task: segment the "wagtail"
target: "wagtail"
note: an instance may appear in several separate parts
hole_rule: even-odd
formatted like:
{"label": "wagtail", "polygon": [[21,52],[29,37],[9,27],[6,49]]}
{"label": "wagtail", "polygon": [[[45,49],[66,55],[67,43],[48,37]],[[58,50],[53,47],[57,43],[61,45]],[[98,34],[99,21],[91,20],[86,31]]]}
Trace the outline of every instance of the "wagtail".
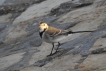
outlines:
{"label": "wagtail", "polygon": [[[79,33],[84,32],[94,32],[92,31],[80,31],[74,32],[71,30],[64,30],[60,29],[50,26],[46,23],[45,22],[41,22],[39,27],[40,29],[39,36],[40,34],[40,36],[43,40],[44,41],[48,43],[52,43],[53,46],[51,52],[48,56],[54,55],[57,51],[58,53],[58,49],[60,45],[59,41],[60,42],[63,38],[64,37],[65,37],[69,34]],[[54,48],[54,43],[58,43],[58,47],[57,47],[55,52],[53,54],[52,52]]]}

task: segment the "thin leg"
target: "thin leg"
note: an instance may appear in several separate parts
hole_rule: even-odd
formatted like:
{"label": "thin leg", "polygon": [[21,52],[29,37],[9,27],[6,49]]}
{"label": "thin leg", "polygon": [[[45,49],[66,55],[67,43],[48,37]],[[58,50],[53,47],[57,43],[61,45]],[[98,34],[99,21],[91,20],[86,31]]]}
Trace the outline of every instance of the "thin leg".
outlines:
{"label": "thin leg", "polygon": [[54,50],[54,43],[52,43],[53,46],[50,54],[52,54],[53,48]]}
{"label": "thin leg", "polygon": [[52,43],[53,46],[50,54],[48,55],[47,56],[47,57],[52,55],[52,52],[54,48],[54,43]]}
{"label": "thin leg", "polygon": [[60,45],[59,41],[58,44],[58,46],[55,52],[51,54],[53,55],[57,53],[58,51],[58,49]]}
{"label": "thin leg", "polygon": [[59,41],[58,44],[58,46],[56,50],[56,52],[57,52],[60,45]]}

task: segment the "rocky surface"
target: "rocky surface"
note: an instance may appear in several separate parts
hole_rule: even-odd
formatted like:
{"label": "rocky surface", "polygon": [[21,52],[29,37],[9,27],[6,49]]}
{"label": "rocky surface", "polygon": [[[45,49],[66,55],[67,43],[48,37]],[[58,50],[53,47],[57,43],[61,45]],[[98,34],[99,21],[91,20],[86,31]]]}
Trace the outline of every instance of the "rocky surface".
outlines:
{"label": "rocky surface", "polygon": [[[106,0],[16,0],[0,0],[0,71],[106,71],[106,21]],[[45,57],[50,53],[52,46],[52,45],[48,43],[43,42],[39,36],[39,23],[43,21],[46,22],[50,25],[58,28],[65,29],[71,29],[74,31],[81,31],[94,30],[94,32],[88,33],[83,33],[71,34],[67,36],[64,40],[60,41],[61,45],[60,44],[60,49],[58,53],[52,56],[48,57]]]}

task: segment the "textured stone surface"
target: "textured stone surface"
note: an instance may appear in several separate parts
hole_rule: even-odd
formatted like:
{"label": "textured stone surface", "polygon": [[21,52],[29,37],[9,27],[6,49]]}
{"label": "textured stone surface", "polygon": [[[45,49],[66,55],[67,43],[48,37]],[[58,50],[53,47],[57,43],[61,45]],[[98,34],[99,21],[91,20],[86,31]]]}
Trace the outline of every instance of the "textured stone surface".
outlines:
{"label": "textured stone surface", "polygon": [[0,5],[2,5],[5,1],[6,0],[0,0]]}
{"label": "textured stone surface", "polygon": [[103,48],[106,47],[106,38],[100,38],[94,43],[93,47],[89,50],[94,50],[99,48]]}
{"label": "textured stone surface", "polygon": [[61,3],[69,1],[70,0],[57,0],[59,1],[55,0],[51,1],[52,0],[47,0],[39,4],[36,4],[30,7],[18,17],[16,19],[13,23],[13,24],[17,24],[17,23],[25,21],[31,19],[35,17],[35,18],[38,17],[46,15],[50,12],[51,8],[52,8],[61,4]]}
{"label": "textured stone surface", "polygon": [[[105,71],[106,69],[106,59],[105,61],[106,57],[106,54],[105,53],[103,54],[91,55],[87,57],[89,58],[85,59],[85,60],[79,67],[80,70],[85,71],[103,71],[104,70]],[[98,62],[98,60],[99,60],[99,61]]]}
{"label": "textured stone surface", "polygon": [[0,17],[0,24],[5,23],[10,21],[10,19],[9,18],[13,15],[11,14],[6,14],[8,15],[4,15]]}
{"label": "textured stone surface", "polygon": [[73,0],[75,1],[70,1],[60,4],[60,6],[53,8],[52,9],[50,15],[55,15],[56,16],[60,15],[64,13],[66,13],[76,8],[80,7],[84,7],[92,4],[93,2],[93,0],[77,0],[79,1]]}
{"label": "textured stone surface", "polygon": [[[106,71],[106,44],[105,46],[106,40],[106,0],[57,0],[16,0],[18,1],[12,0],[5,0],[2,2],[0,2],[0,71]],[[42,40],[39,35],[39,23],[43,21],[48,23],[48,24],[57,28],[64,29],[70,29],[73,31],[89,31],[94,30],[94,32],[87,32],[83,33],[69,34],[64,40],[60,41],[61,44],[58,53],[54,54],[53,56],[47,57],[46,57],[50,52],[52,48],[52,45],[48,43],[42,41]],[[55,50],[56,48],[56,43],[55,45]]]}
{"label": "textured stone surface", "polygon": [[25,54],[25,52],[21,53],[19,53],[11,55],[1,58],[0,59],[0,69],[6,68],[18,62],[23,58],[23,54]]}

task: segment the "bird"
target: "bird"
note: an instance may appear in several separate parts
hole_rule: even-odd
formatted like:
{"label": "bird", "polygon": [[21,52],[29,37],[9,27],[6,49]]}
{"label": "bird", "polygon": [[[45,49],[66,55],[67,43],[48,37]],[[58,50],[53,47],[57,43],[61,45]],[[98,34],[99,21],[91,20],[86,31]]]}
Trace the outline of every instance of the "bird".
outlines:
{"label": "bird", "polygon": [[[46,57],[51,56],[57,53],[60,45],[60,41],[63,40],[67,35],[68,37],[68,34],[80,33],[85,32],[94,32],[92,31],[78,31],[74,32],[71,30],[65,30],[57,28],[50,26],[45,22],[41,22],[39,26],[40,30],[39,29],[39,34],[43,41],[48,42],[46,43],[51,43],[53,46],[51,51],[49,55],[46,55],[48,56]],[[54,45],[55,43],[59,43],[58,44],[55,52],[53,54]]]}

